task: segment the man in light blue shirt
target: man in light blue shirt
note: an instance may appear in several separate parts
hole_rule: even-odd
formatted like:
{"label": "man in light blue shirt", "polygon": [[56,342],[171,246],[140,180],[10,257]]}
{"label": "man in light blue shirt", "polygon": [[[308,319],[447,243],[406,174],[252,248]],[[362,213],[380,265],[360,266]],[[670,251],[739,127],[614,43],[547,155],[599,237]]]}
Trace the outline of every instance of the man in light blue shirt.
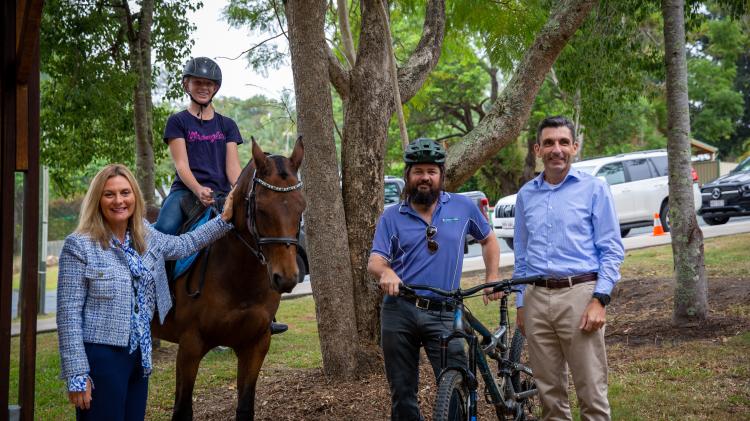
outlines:
{"label": "man in light blue shirt", "polygon": [[517,298],[518,314],[517,323],[528,339],[530,363],[533,369],[543,409],[542,420],[572,419],[568,399],[568,366],[571,370],[581,411],[581,418],[585,420],[610,420],[610,411],[607,395],[607,364],[604,340],[605,308],[610,299],[611,292],[619,278],[619,268],[624,256],[617,217],[611,193],[606,182],[570,167],[579,145],[574,140],[572,123],[564,117],[549,117],[542,121],[537,132],[536,154],[544,163],[544,172],[523,186],[517,196],[515,212],[515,260],[514,277],[544,275],[547,279],[525,289]]}

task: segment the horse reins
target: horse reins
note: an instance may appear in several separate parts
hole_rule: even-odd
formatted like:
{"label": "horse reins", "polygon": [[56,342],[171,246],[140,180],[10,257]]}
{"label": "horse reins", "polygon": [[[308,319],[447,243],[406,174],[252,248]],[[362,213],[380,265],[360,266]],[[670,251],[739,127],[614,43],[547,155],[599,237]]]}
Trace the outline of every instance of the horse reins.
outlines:
{"label": "horse reins", "polygon": [[246,208],[246,219],[251,235],[255,241],[256,247],[254,247],[245,240],[236,229],[233,231],[237,237],[259,260],[263,265],[267,265],[267,259],[262,251],[261,246],[269,244],[285,244],[287,247],[291,245],[298,245],[298,238],[300,230],[298,225],[297,237],[267,237],[261,236],[257,229],[256,220],[256,192],[255,185],[258,184],[265,188],[275,192],[284,193],[291,192],[302,188],[304,182],[300,181],[295,185],[284,187],[275,186],[257,177],[257,168],[253,173],[250,190],[245,196]]}

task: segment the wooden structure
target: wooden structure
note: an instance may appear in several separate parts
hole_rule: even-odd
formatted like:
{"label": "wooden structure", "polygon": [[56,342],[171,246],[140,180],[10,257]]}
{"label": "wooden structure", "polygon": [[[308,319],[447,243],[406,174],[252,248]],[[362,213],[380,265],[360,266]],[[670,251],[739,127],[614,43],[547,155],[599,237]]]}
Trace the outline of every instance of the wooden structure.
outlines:
{"label": "wooden structure", "polygon": [[24,175],[22,260],[21,293],[19,299],[22,314],[20,340],[19,381],[18,399],[21,420],[34,420],[34,408],[37,298],[38,292],[37,274],[38,256],[39,183],[40,92],[39,45],[43,0],[4,0],[2,4],[0,55],[0,307],[0,394],[0,421],[8,419],[11,336],[12,262],[13,257],[15,176],[18,172]]}
{"label": "wooden structure", "polygon": [[[715,161],[717,153],[719,148],[693,138],[690,139],[691,147],[691,156],[696,157],[701,161]],[[701,157],[706,157],[709,159],[701,159]]]}

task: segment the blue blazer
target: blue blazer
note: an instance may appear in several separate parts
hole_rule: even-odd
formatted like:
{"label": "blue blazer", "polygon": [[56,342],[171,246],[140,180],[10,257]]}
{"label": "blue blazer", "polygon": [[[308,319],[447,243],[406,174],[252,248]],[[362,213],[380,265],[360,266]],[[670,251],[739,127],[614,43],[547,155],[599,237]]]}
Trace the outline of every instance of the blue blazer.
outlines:
{"label": "blue blazer", "polygon": [[[129,345],[131,305],[133,299],[132,278],[124,252],[114,247],[101,248],[100,243],[83,234],[73,233],[66,238],[60,257],[59,266],[56,321],[58,330],[61,365],[61,377],[65,378],[90,372],[83,342],[121,346]],[[142,256],[144,266],[150,270],[155,282],[156,306],[161,324],[171,308],[172,302],[164,264],[166,260],[174,260],[188,256],[223,236],[233,227],[218,216],[192,232],[177,237],[161,233],[146,222],[148,230],[146,237],[147,249]]]}

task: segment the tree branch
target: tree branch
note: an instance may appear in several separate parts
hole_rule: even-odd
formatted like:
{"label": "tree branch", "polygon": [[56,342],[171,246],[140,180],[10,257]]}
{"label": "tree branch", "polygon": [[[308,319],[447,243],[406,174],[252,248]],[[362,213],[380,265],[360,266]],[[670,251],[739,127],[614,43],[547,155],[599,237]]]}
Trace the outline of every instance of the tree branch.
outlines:
{"label": "tree branch", "polygon": [[429,0],[426,9],[422,36],[416,48],[409,58],[407,62],[399,71],[399,86],[402,104],[408,102],[419,90],[429,74],[437,64],[440,56],[445,29],[445,5],[444,0]]}
{"label": "tree branch", "polygon": [[280,37],[283,35],[286,36],[286,32],[283,32],[268,38],[264,40],[250,48],[242,52],[233,58],[222,56],[218,56],[214,58],[218,59],[221,58],[233,61],[238,59],[244,55],[265,44],[265,43]]}
{"label": "tree branch", "polygon": [[278,11],[276,3],[276,0],[272,0],[272,4],[277,22],[278,23],[283,35],[287,38],[287,42],[289,42],[289,38],[287,32],[284,27],[281,21]]}
{"label": "tree branch", "polygon": [[598,1],[594,0],[562,0],[554,6],[549,18],[517,67],[511,79],[486,116],[462,141],[452,147],[446,163],[446,190],[454,190],[473,174],[484,162],[499,151],[503,147],[515,140],[526,123],[534,100],[544,79],[562,50]]}
{"label": "tree branch", "polygon": [[337,0],[337,13],[340,24],[340,32],[344,49],[344,53],[350,65],[350,68],[353,68],[356,62],[356,55],[349,22],[348,13],[346,5],[346,0]]}
{"label": "tree branch", "polygon": [[329,46],[326,43],[325,47],[328,61],[328,70],[330,82],[342,99],[348,98],[350,89],[350,71],[345,69],[341,64]]}
{"label": "tree branch", "polygon": [[462,137],[465,135],[462,133],[455,133],[453,134],[452,134],[440,137],[435,139],[436,142],[440,142],[449,139],[458,137]]}

